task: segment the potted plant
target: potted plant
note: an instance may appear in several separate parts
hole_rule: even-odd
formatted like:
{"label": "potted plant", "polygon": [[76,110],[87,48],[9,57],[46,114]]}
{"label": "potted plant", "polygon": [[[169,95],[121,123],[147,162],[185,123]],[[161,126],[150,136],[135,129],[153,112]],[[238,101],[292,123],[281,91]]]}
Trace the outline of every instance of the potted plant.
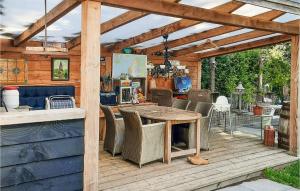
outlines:
{"label": "potted plant", "polygon": [[262,115],[263,113],[263,107],[259,106],[258,104],[261,100],[262,102],[263,97],[263,93],[262,91],[258,91],[257,93],[256,100],[256,104],[253,108],[253,111],[254,115]]}
{"label": "potted plant", "polygon": [[263,113],[263,107],[259,106],[260,105],[256,105],[253,107],[253,111],[254,115],[262,115]]}

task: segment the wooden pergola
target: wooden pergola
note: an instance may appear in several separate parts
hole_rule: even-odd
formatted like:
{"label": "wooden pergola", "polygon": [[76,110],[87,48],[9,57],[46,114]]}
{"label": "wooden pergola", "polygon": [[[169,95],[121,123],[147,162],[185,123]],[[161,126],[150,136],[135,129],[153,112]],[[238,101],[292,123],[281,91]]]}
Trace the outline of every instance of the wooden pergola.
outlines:
{"label": "wooden pergola", "polygon": [[[292,155],[297,155],[297,133],[300,122],[300,98],[298,90],[300,89],[299,76],[300,52],[299,54],[300,32],[300,20],[283,23],[272,21],[288,12],[296,14],[300,14],[299,4],[295,4],[291,1],[285,1],[285,3],[276,0],[254,1],[242,0],[229,2],[211,9],[207,9],[180,4],[178,0],[68,0],[64,0],[47,13],[47,25],[50,25],[65,15],[81,3],[82,7],[82,18],[81,35],[65,43],[65,47],[69,49],[70,54],[81,54],[81,86],[80,106],[86,110],[85,127],[84,183],[84,190],[98,190],[98,166],[99,116],[100,56],[104,54],[110,54],[114,52],[119,52],[124,48],[128,47],[168,34],[196,25],[202,22],[221,24],[222,26],[169,41],[169,48],[179,47],[187,44],[207,39],[246,28],[251,29],[255,29],[253,31],[213,41],[209,40],[201,44],[174,50],[173,53],[176,57],[183,57],[187,56],[197,60],[270,45],[290,41],[292,46],[291,57],[291,100],[289,132],[290,132],[290,151]],[[150,13],[180,18],[180,20],[162,27],[157,28],[134,37],[117,42],[109,46],[101,45],[100,38],[102,34],[107,33],[117,28],[146,16]],[[19,52],[23,51],[25,45],[32,44],[39,46],[42,43],[28,41],[34,36],[43,30],[45,17],[42,17],[13,40],[13,46],[2,47],[0,51],[8,51]],[[249,17],[231,14],[231,13],[244,5],[252,2],[256,5],[275,9],[255,16]],[[101,4],[121,8],[129,9],[129,11],[99,25],[101,18]],[[151,55],[163,49],[163,43],[155,46],[135,50],[143,54]],[[260,37],[267,37],[254,41],[242,43],[245,41]],[[239,44],[231,46],[234,42]]]}

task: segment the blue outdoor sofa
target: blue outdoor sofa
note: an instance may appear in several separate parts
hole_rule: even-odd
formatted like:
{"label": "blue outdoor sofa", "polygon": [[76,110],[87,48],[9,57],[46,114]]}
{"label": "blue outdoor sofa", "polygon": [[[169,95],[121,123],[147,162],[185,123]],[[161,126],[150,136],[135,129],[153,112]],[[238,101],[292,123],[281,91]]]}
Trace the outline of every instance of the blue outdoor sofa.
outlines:
{"label": "blue outdoor sofa", "polygon": [[32,107],[31,110],[41,110],[45,109],[45,98],[50,96],[59,95],[68,95],[74,97],[75,95],[75,87],[73,86],[19,86],[19,92],[20,96],[19,98],[20,106],[25,105]]}

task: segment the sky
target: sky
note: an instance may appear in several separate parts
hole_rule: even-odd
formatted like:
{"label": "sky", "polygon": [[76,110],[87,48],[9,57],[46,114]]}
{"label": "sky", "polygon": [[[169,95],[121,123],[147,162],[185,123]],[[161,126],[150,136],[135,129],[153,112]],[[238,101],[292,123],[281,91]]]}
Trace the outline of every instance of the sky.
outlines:
{"label": "sky", "polygon": [[[0,9],[3,14],[0,19],[1,23],[0,38],[6,38],[18,35],[38,19],[44,15],[44,0],[1,0],[0,4],[4,7]],[[151,30],[174,22],[180,20],[179,18],[170,17],[151,14],[147,16],[101,35],[101,43],[111,43],[132,37]],[[47,27],[49,41],[60,42],[64,42],[71,38],[77,36],[81,28],[81,7],[80,5],[74,9],[51,25]],[[222,25],[203,22],[203,23],[169,34],[169,40],[172,40],[203,31],[221,26]],[[209,9],[228,2],[231,0],[182,0],[180,3]],[[254,16],[271,10],[268,9],[247,4],[232,13],[234,14],[246,16]],[[124,13],[129,10],[103,6],[101,8],[101,23],[107,21]],[[163,39],[160,37],[135,45],[135,47],[145,48],[153,46],[161,43]],[[289,14],[285,14],[274,21],[281,22],[286,22],[297,19],[300,19],[300,16]],[[244,29],[235,32],[222,35],[215,37],[210,40],[217,40],[234,35],[240,34],[251,31],[251,29]],[[47,11],[50,10],[63,0],[47,0]],[[33,37],[33,40],[42,40],[45,32],[43,31]],[[201,41],[196,42],[179,47],[182,48],[201,43]]]}

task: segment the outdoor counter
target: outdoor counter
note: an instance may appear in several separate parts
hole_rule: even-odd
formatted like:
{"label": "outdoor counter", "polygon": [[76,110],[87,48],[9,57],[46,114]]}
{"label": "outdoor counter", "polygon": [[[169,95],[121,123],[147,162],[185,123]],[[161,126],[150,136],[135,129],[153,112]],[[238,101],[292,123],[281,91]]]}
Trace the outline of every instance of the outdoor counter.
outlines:
{"label": "outdoor counter", "polygon": [[39,190],[59,190],[63,188],[67,190],[81,190],[83,187],[83,164],[84,142],[84,122],[85,112],[81,109],[62,109],[58,110],[46,110],[19,112],[14,112],[0,113],[0,166],[1,170],[0,177],[0,190],[28,190],[32,191]]}

